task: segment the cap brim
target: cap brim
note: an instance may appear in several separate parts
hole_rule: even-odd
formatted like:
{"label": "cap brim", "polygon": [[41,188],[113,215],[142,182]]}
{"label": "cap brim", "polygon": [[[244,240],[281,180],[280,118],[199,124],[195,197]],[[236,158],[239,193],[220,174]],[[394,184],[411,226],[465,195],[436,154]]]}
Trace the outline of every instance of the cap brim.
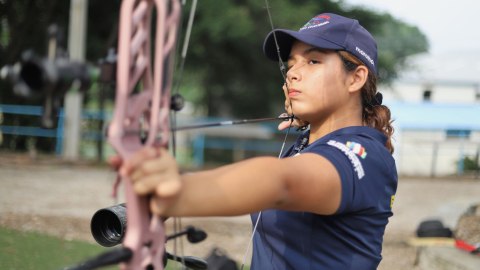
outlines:
{"label": "cap brim", "polygon": [[320,37],[309,34],[304,34],[299,32],[288,30],[280,29],[276,29],[268,34],[265,40],[263,48],[264,53],[267,58],[274,61],[278,61],[279,59],[275,43],[274,32],[280,49],[280,56],[283,62],[287,62],[290,54],[291,48],[295,40],[298,40],[315,47],[326,49],[337,50],[344,50],[344,47]]}

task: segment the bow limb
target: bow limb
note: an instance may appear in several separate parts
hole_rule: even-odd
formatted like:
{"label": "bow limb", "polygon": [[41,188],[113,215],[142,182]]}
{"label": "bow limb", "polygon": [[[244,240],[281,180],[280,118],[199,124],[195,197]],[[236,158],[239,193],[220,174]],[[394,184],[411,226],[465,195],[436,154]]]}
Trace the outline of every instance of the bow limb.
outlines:
{"label": "bow limb", "polygon": [[[146,147],[167,147],[169,138],[169,122],[171,82],[169,69],[171,65],[169,60],[175,44],[180,14],[180,4],[178,0],[123,0],[120,12],[116,93],[114,115],[108,131],[108,140],[123,160],[127,160],[135,153]],[[162,270],[165,238],[164,224],[158,216],[150,214],[147,196],[139,196],[135,193],[130,179],[124,179],[127,204],[127,214],[128,226],[124,242],[124,246],[132,251],[132,258],[127,262],[121,264],[121,270],[134,270],[147,269],[150,265],[155,269]],[[152,70],[150,62],[150,35],[151,15],[154,4],[157,11],[155,51],[154,70]],[[147,140],[143,144],[139,134],[130,134],[128,130],[148,129]],[[140,79],[142,90],[137,94],[132,92]],[[157,139],[157,134],[161,134],[161,138]]]}

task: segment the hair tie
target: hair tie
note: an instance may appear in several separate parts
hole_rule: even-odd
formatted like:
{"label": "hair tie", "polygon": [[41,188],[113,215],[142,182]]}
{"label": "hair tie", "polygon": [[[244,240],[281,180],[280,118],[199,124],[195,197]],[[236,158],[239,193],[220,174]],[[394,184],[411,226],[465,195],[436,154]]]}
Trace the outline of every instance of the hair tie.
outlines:
{"label": "hair tie", "polygon": [[379,92],[377,92],[374,98],[370,101],[370,105],[373,107],[378,105],[382,105],[383,97],[381,93]]}

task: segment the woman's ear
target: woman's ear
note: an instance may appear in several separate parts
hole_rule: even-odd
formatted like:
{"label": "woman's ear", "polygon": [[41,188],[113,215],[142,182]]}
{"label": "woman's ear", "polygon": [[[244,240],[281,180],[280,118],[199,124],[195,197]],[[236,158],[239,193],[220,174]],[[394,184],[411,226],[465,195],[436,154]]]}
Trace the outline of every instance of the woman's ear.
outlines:
{"label": "woman's ear", "polygon": [[359,65],[356,69],[356,70],[350,73],[349,76],[351,76],[349,80],[348,80],[350,83],[349,88],[349,92],[351,93],[356,92],[362,89],[367,80],[369,71],[367,67],[363,65]]}

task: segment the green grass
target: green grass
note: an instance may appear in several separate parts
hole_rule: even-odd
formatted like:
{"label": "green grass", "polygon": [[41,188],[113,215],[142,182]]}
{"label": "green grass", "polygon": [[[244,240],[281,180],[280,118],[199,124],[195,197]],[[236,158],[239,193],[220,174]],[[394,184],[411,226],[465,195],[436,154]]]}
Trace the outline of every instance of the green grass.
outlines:
{"label": "green grass", "polygon": [[[55,237],[36,233],[26,232],[0,227],[0,269],[5,270],[14,270],[33,269],[40,270],[44,269],[52,270],[74,265],[108,250],[108,249],[97,245],[76,241],[67,241]],[[103,269],[118,269],[118,267],[111,267]]]}
{"label": "green grass", "polygon": [[[108,250],[108,249],[98,245],[77,241],[68,241],[51,236],[36,233],[26,232],[0,227],[0,270],[25,270],[29,269],[42,270],[47,270],[62,269],[67,266],[72,266]],[[172,261],[171,260],[165,270],[174,270]],[[117,265],[103,269],[118,269]]]}

